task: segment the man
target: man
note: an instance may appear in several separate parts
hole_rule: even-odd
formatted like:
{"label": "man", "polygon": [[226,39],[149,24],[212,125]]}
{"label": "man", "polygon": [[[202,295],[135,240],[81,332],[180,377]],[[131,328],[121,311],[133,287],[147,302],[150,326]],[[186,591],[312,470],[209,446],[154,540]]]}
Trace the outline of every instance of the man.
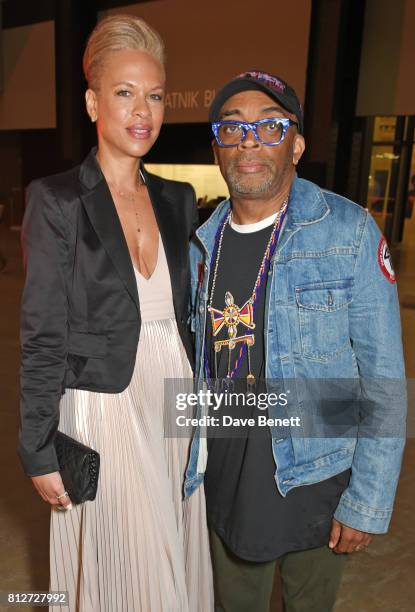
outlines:
{"label": "man", "polygon": [[[296,166],[305,148],[302,109],[294,90],[280,78],[255,70],[238,76],[218,91],[210,110],[216,159],[229,189],[231,199],[222,203],[197,233],[191,252],[192,288],[192,325],[196,335],[196,374],[199,382],[213,383],[213,389],[236,390],[240,399],[280,389],[279,403],[268,401],[266,417],[288,416],[288,420],[270,421],[270,427],[260,427],[257,407],[237,406],[226,410],[227,423],[233,422],[232,415],[255,417],[244,429],[245,434],[212,435],[208,430],[208,442],[199,428],[193,440],[185,485],[185,495],[190,495],[204,478],[211,540],[217,610],[229,612],[261,612],[269,609],[276,559],[280,564],[286,612],[322,612],[332,610],[347,554],[367,548],[374,533],[385,533],[388,529],[404,445],[405,393],[403,389],[404,372],[397,291],[387,245],[370,215],[363,208],[296,176]],[[316,397],[330,392],[330,382],[344,381],[345,394],[326,403]],[[318,380],[316,396],[307,397],[307,384]],[[357,384],[360,403],[349,400]],[[327,427],[327,405],[335,424]],[[358,405],[358,421],[349,418]],[[219,407],[219,399],[210,414],[220,414]]]}

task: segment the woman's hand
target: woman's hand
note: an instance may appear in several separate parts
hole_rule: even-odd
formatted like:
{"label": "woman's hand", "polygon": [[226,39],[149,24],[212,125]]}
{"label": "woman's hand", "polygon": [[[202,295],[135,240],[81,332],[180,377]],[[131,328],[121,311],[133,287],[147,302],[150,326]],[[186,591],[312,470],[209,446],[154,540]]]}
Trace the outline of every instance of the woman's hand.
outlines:
{"label": "woman's hand", "polygon": [[65,490],[60,473],[58,471],[44,475],[31,477],[34,487],[42,498],[45,501],[59,509],[71,510],[73,506],[68,494],[65,494]]}

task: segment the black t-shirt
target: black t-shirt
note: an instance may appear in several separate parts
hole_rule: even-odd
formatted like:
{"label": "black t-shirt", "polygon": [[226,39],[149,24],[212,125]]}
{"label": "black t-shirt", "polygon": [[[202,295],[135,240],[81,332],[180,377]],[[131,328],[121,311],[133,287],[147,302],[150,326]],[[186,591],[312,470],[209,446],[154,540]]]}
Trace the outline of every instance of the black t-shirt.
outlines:
{"label": "black t-shirt", "polygon": [[[225,438],[223,427],[216,431],[209,427],[208,448],[208,460],[205,478],[208,522],[235,554],[242,559],[261,562],[273,560],[288,552],[313,548],[328,544],[332,518],[340,497],[349,480],[349,470],[322,482],[292,489],[284,499],[277,488],[274,476],[276,470],[269,427],[229,427],[229,437]],[[235,304],[241,309],[251,296],[260,265],[272,230],[272,226],[249,233],[239,233],[227,224],[224,233],[212,307],[222,311],[225,307],[225,294],[229,292]],[[251,371],[256,377],[256,393],[265,391],[264,313],[266,287],[262,285],[254,312],[255,329],[250,329],[239,322],[236,337],[254,334],[255,342],[250,351]],[[207,315],[206,348],[212,377],[215,372],[214,341],[228,339],[228,327],[224,324],[216,336],[212,337],[212,320]],[[229,367],[234,366],[240,347],[238,342],[230,355],[226,346],[216,353],[218,378],[225,378]],[[233,404],[214,413],[256,418],[259,412],[257,406],[237,406]],[[250,392],[247,386],[248,360],[246,354],[236,375],[232,392]],[[213,269],[210,278],[210,291],[213,278]]]}

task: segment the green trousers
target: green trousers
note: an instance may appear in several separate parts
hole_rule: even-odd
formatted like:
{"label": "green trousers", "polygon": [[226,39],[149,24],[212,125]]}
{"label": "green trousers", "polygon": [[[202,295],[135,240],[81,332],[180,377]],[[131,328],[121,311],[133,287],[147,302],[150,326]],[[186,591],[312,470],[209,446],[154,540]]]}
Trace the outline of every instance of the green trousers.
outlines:
{"label": "green trousers", "polygon": [[277,561],[256,563],[239,559],[229,550],[214,530],[210,528],[210,535],[215,591],[215,612],[270,612],[270,600],[272,592],[276,563],[279,563],[282,582],[282,591],[284,612],[332,612],[347,555],[340,555],[333,552],[326,546],[319,548],[285,554]]}

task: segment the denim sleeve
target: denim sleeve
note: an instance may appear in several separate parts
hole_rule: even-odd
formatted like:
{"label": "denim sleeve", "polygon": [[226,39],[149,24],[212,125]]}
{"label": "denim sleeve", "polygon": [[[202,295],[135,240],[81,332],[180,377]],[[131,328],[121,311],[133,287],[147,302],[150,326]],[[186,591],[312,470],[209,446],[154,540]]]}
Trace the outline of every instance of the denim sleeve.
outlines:
{"label": "denim sleeve", "polygon": [[189,322],[190,328],[192,333],[195,333],[195,308],[197,289],[198,285],[199,257],[199,251],[194,236],[190,243],[190,251],[189,255],[190,263],[191,287],[190,297],[189,302]]}
{"label": "denim sleeve", "polygon": [[344,492],[335,513],[335,518],[346,525],[365,532],[374,533],[384,533],[388,530],[398,481],[405,442],[406,390],[398,296],[393,274],[385,267],[382,252],[383,238],[373,218],[367,213],[361,225],[361,236],[354,274],[354,286],[353,299],[350,309],[350,335],[361,384],[361,411],[358,437],[352,464],[352,471],[349,486]]}

